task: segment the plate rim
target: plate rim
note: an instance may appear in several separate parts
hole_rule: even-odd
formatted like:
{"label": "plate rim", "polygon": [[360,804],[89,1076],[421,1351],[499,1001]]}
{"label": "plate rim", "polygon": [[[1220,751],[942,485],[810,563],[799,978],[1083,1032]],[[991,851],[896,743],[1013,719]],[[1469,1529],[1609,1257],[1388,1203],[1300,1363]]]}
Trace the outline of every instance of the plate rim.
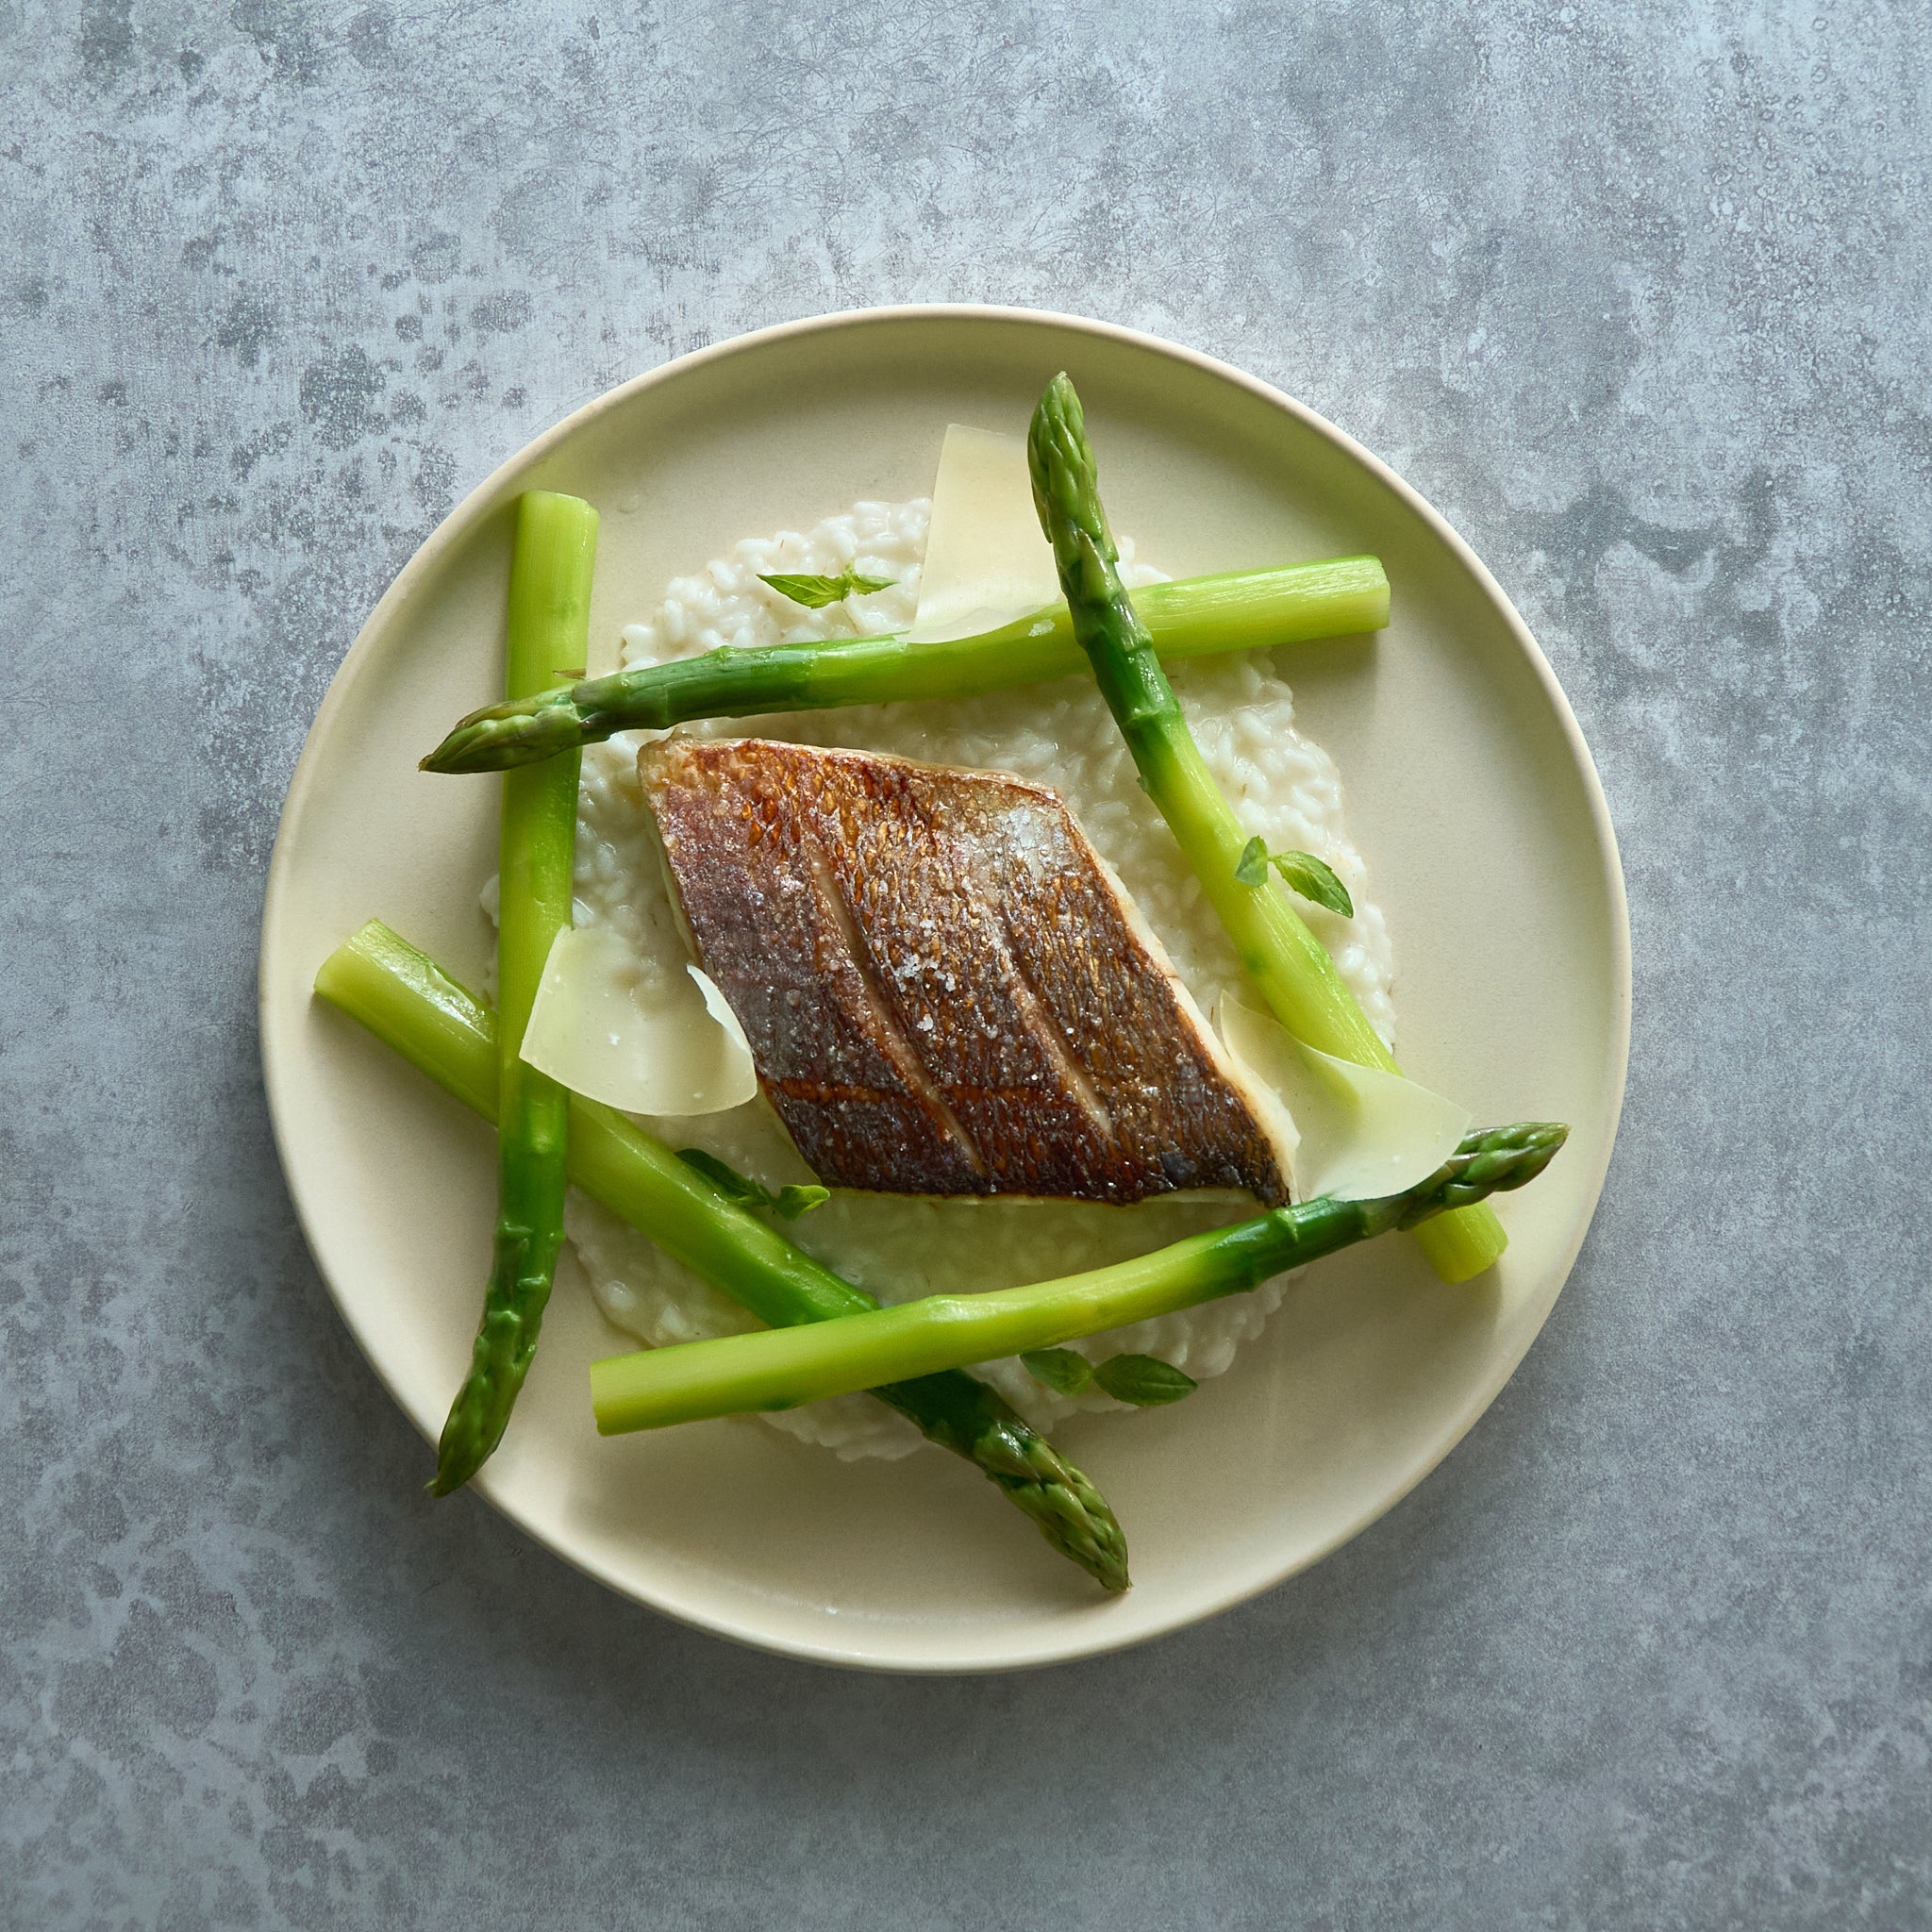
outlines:
{"label": "plate rim", "polygon": [[641,1589],[497,1498],[485,1476],[469,1487],[523,1534],[614,1593],[686,1625],[754,1650],[841,1668],[919,1675],[962,1675],[1041,1668],[1130,1649],[1219,1616],[1309,1570],[1394,1508],[1445,1460],[1494,1402],[1544,1330],[1594,1219],[1614,1151],[1625,1095],[1631,1029],[1633,963],[1627,896],[1616,832],[1599,773],[1572,706],[1541,647],[1490,569],[1442,514],[1407,480],[1347,432],[1287,391],[1217,357],[1128,325],[1051,309],[976,303],[910,303],[842,309],[774,324],[684,353],[589,398],[498,463],[450,509],[400,569],[355,634],[304,736],[278,818],[265,882],[257,965],[257,1031],[271,1131],[287,1191],[310,1258],[335,1310],[385,1391],[413,1425],[416,1418],[380,1362],[323,1262],[306,1192],[287,1152],[283,1043],[270,1009],[274,958],[291,886],[292,848],[309,808],[319,768],[314,754],[393,613],[505,498],[508,485],[591,422],[638,395],[710,364],[758,352],[791,338],[872,325],[922,322],[1043,325],[1152,353],[1224,381],[1283,412],[1366,471],[1415,515],[1470,576],[1527,663],[1551,708],[1584,790],[1598,868],[1608,886],[1611,1019],[1602,1150],[1572,1237],[1556,1271],[1556,1289],[1524,1346],[1484,1380],[1441,1437],[1407,1466],[1370,1507],[1259,1580],[1242,1580],[1156,1624],[1111,1636],[1101,1623],[1083,1620],[1023,1656],[980,1655],[968,1659],[855,1653],[848,1647],[773,1634],[741,1618],[714,1614]]}

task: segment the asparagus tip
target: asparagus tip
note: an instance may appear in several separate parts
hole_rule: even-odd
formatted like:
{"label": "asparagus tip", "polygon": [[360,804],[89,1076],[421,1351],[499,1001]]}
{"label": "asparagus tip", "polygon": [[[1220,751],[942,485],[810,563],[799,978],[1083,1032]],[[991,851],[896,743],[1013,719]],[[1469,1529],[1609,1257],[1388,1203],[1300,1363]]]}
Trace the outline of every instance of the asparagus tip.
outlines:
{"label": "asparagus tip", "polygon": [[1492,1193],[1518,1190],[1540,1176],[1568,1139],[1569,1125],[1560,1123],[1528,1122],[1470,1134],[1440,1172],[1402,1199],[1406,1206],[1397,1224],[1407,1230],[1441,1212],[1473,1205]]}
{"label": "asparagus tip", "polygon": [[439,1460],[436,1472],[425,1486],[426,1492],[438,1498],[449,1495],[466,1485],[480,1466],[483,1458],[473,1452],[460,1454],[454,1451],[450,1444],[439,1444]]}
{"label": "asparagus tip", "polygon": [[443,774],[462,775],[500,769],[525,760],[515,756],[515,740],[506,742],[490,728],[494,722],[489,713],[478,713],[460,722],[440,744],[419,761],[418,770]]}
{"label": "asparagus tip", "polygon": [[459,774],[465,770],[462,758],[474,719],[474,714],[455,726],[438,745],[419,760],[418,767],[420,771],[449,774]]}

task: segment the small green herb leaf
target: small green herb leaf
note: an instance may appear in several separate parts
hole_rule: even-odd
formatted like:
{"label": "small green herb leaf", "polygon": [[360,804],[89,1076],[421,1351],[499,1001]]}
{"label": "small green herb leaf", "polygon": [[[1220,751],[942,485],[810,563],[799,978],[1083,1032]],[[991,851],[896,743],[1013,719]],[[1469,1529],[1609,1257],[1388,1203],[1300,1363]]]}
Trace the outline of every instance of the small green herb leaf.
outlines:
{"label": "small green herb leaf", "polygon": [[1077,1352],[1062,1348],[1051,1348],[1027,1352],[1021,1356],[1022,1362],[1034,1378],[1061,1394],[1072,1395],[1081,1392],[1093,1378],[1094,1372],[1088,1360]]}
{"label": "small green herb leaf", "polygon": [[702,1149],[687,1148],[678,1151],[678,1158],[707,1178],[736,1205],[760,1207],[768,1205],[774,1197],[760,1184],[739,1173],[724,1162]]}
{"label": "small green herb leaf", "polygon": [[1255,889],[1265,883],[1269,866],[1276,868],[1291,890],[1344,918],[1353,917],[1352,900],[1346,888],[1326,862],[1305,851],[1270,854],[1258,835],[1246,841],[1235,869],[1235,878],[1241,883]]}
{"label": "small green herb leaf", "polygon": [[869,577],[850,569],[837,575],[762,575],[760,580],[783,596],[808,608],[822,608],[852,595],[869,593],[891,587],[896,580]]}
{"label": "small green herb leaf", "polygon": [[794,1221],[821,1206],[830,1198],[830,1191],[823,1186],[814,1184],[788,1184],[780,1189],[775,1198],[776,1212],[784,1220]]}
{"label": "small green herb leaf", "polygon": [[1096,1366],[1092,1380],[1109,1396],[1141,1407],[1159,1406],[1179,1401],[1198,1386],[1195,1380],[1170,1364],[1147,1355],[1121,1354]]}
{"label": "small green herb leaf", "polygon": [[680,1149],[678,1158],[708,1179],[735,1205],[760,1209],[774,1209],[785,1220],[795,1220],[829,1199],[829,1190],[815,1184],[788,1184],[775,1193],[700,1148]]}
{"label": "small green herb leaf", "polygon": [[1347,889],[1324,861],[1305,851],[1272,856],[1272,860],[1291,891],[1345,918],[1353,918],[1352,900]]}
{"label": "small green herb leaf", "polygon": [[1250,839],[1244,846],[1235,870],[1235,876],[1238,882],[1250,887],[1259,887],[1266,882],[1269,859],[1264,839],[1258,836]]}

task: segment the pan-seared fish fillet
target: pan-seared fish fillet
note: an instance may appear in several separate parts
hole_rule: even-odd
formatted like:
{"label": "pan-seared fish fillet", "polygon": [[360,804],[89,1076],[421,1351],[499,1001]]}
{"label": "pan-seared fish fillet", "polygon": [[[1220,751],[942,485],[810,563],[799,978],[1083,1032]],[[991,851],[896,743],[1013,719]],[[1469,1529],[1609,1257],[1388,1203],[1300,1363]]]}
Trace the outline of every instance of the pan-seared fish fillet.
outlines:
{"label": "pan-seared fish fillet", "polygon": [[806,1160],[827,1185],[894,1192],[1077,1197],[1122,1203],[1184,1188],[1243,1188],[1271,1205],[1287,1199],[1287,1162],[1161,950],[1055,791],[1008,775],[775,741],[669,740],[645,747],[639,766],[698,963],[723,991],[745,1029],[761,1084]]}

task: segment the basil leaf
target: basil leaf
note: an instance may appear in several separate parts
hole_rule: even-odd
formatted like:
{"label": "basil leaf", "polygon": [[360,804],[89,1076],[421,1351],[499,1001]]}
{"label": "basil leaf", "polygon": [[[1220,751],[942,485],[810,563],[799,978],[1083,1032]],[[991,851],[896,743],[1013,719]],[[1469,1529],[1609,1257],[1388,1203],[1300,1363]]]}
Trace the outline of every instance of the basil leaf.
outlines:
{"label": "basil leaf", "polygon": [[1269,866],[1276,868],[1291,891],[1345,918],[1353,917],[1352,900],[1344,885],[1325,862],[1306,851],[1269,854],[1263,839],[1257,836],[1246,841],[1235,869],[1236,881],[1255,889],[1265,883]]}
{"label": "basil leaf", "polygon": [[821,608],[840,601],[846,593],[842,577],[803,575],[762,575],[760,580],[786,598],[808,608]]}
{"label": "basil leaf", "polygon": [[1235,876],[1238,882],[1250,887],[1259,887],[1266,881],[1269,858],[1264,840],[1258,836],[1250,839],[1244,846],[1235,870]]}
{"label": "basil leaf", "polygon": [[1149,1355],[1121,1354],[1096,1366],[1092,1380],[1108,1395],[1141,1407],[1174,1403],[1194,1391],[1198,1383],[1175,1367]]}
{"label": "basil leaf", "polygon": [[678,1151],[677,1158],[708,1179],[735,1205],[756,1208],[772,1206],[775,1198],[759,1183],[739,1173],[722,1160],[701,1149],[687,1148]]}
{"label": "basil leaf", "polygon": [[775,1194],[757,1181],[738,1172],[717,1158],[696,1147],[679,1150],[677,1158],[708,1179],[734,1204],[758,1209],[774,1209],[786,1221],[794,1221],[830,1199],[830,1191],[819,1184],[787,1184]]}
{"label": "basil leaf", "polygon": [[1346,888],[1328,865],[1321,859],[1307,852],[1292,852],[1272,856],[1273,862],[1291,891],[1345,918],[1353,918],[1352,900]]}
{"label": "basil leaf", "polygon": [[1051,1348],[1024,1353],[1019,1359],[1035,1379],[1065,1396],[1080,1393],[1093,1378],[1092,1367],[1084,1357],[1074,1351],[1062,1348]]}
{"label": "basil leaf", "polygon": [[869,593],[891,587],[896,580],[869,577],[850,569],[837,575],[761,575],[760,580],[788,599],[808,608],[823,608],[854,594]]}

